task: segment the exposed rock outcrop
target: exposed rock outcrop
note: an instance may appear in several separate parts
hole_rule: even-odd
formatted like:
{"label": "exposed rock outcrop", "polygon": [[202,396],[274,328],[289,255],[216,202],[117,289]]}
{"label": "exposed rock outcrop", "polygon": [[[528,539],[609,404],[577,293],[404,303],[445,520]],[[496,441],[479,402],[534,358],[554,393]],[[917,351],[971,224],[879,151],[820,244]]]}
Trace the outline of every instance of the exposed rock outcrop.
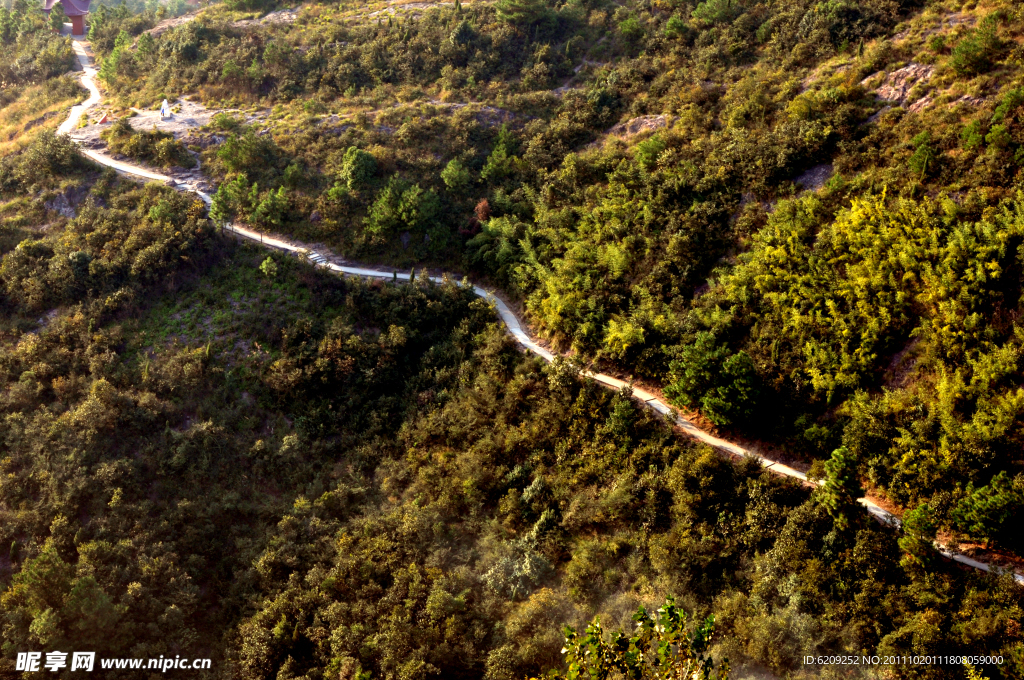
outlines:
{"label": "exposed rock outcrop", "polygon": [[657,115],[649,115],[637,117],[616,125],[606,131],[606,134],[620,136],[631,136],[645,132],[657,130],[669,126],[672,121],[672,117],[666,114],[661,114]]}
{"label": "exposed rock outcrop", "polygon": [[[930,80],[935,71],[934,66],[916,63],[912,63],[887,75],[875,91],[877,97],[884,100],[894,102],[901,106],[905,104],[912,88],[919,83]],[[860,82],[862,86],[870,88],[872,84],[876,82],[881,73],[876,73]]]}

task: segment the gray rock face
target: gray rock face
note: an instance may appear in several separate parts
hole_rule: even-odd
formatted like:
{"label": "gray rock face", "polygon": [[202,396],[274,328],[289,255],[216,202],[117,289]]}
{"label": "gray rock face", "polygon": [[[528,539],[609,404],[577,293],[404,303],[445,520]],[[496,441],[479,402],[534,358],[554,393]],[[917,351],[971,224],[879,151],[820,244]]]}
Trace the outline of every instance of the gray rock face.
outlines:
{"label": "gray rock face", "polygon": [[[894,102],[902,106],[906,103],[910,91],[916,84],[930,80],[935,71],[934,66],[916,63],[911,63],[906,66],[887,75],[882,83],[877,87],[876,96],[880,99]],[[872,83],[876,82],[881,73],[876,73],[863,80],[860,84],[866,87],[870,87]]]}
{"label": "gray rock face", "polygon": [[666,127],[671,124],[672,120],[671,116],[664,114],[658,115],[649,115],[637,117],[623,123],[617,124],[605,132],[610,135],[631,136],[643,132],[657,130]]}
{"label": "gray rock face", "polygon": [[88,192],[87,187],[69,187],[49,201],[44,202],[44,207],[48,210],[54,211],[69,219],[74,219],[76,216],[76,207],[84,198]]}
{"label": "gray rock face", "polygon": [[816,166],[811,168],[795,179],[796,183],[806,190],[815,191],[821,187],[831,178],[834,173],[833,164],[829,163]]}
{"label": "gray rock face", "polygon": [[73,219],[77,214],[67,198],[63,193],[52,199],[44,203],[44,207],[48,210],[54,211],[69,219]]}

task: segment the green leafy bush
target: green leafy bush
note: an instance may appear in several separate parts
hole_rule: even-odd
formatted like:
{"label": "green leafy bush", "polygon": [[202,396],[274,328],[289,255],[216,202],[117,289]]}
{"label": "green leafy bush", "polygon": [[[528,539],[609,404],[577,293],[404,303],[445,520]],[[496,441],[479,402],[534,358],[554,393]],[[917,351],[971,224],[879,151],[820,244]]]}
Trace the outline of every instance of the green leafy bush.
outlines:
{"label": "green leafy bush", "polygon": [[1024,88],[1017,88],[1007,91],[993,113],[992,120],[993,123],[1001,123],[1014,113],[1024,102]]}
{"label": "green leafy bush", "polygon": [[548,677],[568,680],[587,675],[591,677],[613,677],[618,676],[640,680],[689,680],[696,677],[705,680],[726,680],[729,675],[729,662],[723,661],[716,665],[709,652],[715,629],[715,620],[712,616],[691,626],[685,613],[671,596],[652,616],[642,607],[632,616],[636,628],[627,634],[617,630],[608,641],[599,622],[595,620],[581,634],[571,628],[566,628],[565,656],[566,671],[553,673]]}
{"label": "green leafy bush", "polygon": [[652,170],[656,164],[661,153],[665,150],[666,146],[664,142],[659,135],[655,135],[635,145],[635,155],[637,162],[647,170]]}
{"label": "green leafy bush", "polygon": [[741,3],[737,0],[704,0],[698,4],[692,12],[692,18],[711,24],[721,23],[731,21],[742,9]]}
{"label": "green leafy bush", "polygon": [[924,503],[904,514],[901,527],[902,535],[899,541],[900,548],[905,554],[903,563],[911,569],[927,568],[932,566],[937,554],[934,547],[937,531],[934,514],[928,504]]}
{"label": "green leafy bush", "polygon": [[936,159],[938,155],[932,144],[931,136],[929,132],[925,131],[914,137],[911,141],[914,151],[908,162],[909,168],[923,180],[929,169]]}
{"label": "green leafy bush", "polygon": [[165,167],[177,166],[187,168],[195,167],[197,161],[182,144],[174,138],[173,133],[161,132],[155,128],[150,131],[136,130],[131,126],[128,117],[119,118],[108,130],[100,134],[107,143],[110,151],[141,161]]}
{"label": "green leafy bush", "polygon": [[235,132],[242,124],[240,120],[231,114],[224,112],[218,112],[211,117],[210,126],[214,129],[227,132]]}
{"label": "green leafy bush", "polygon": [[645,34],[645,29],[635,16],[629,16],[618,24],[618,30],[623,39],[629,44],[636,44],[644,38]]}
{"label": "green leafy bush", "polygon": [[67,135],[57,135],[51,131],[44,131],[37,134],[25,151],[20,154],[13,154],[0,160],[0,189],[30,191],[33,185],[44,185],[55,176],[70,174],[85,168],[87,163],[80,153],[76,144]]}
{"label": "green leafy bush", "polygon": [[529,27],[552,21],[550,11],[545,3],[541,0],[499,0],[496,6],[498,17],[503,21],[520,26]]}
{"label": "green leafy bush", "polygon": [[1011,134],[1005,125],[999,124],[995,124],[990,129],[988,133],[985,137],[985,142],[992,148],[1001,150],[1007,148],[1012,141]]}
{"label": "green leafy bush", "polygon": [[454,194],[461,196],[470,187],[471,177],[469,170],[457,159],[452,159],[447,164],[441,174],[441,178],[448,190]]}
{"label": "green leafy bush", "polygon": [[257,135],[251,128],[246,128],[243,132],[233,134],[218,148],[216,155],[227,171],[233,173],[244,173],[256,178],[272,175],[279,162],[279,149],[272,139],[266,136]]}
{"label": "green leafy bush", "polygon": [[278,273],[278,267],[276,262],[271,257],[267,257],[260,265],[259,269],[267,278],[272,279],[276,278]]}
{"label": "green leafy bush", "polygon": [[824,463],[825,476],[816,492],[817,500],[829,513],[838,529],[844,530],[852,524],[859,524],[855,518],[864,514],[857,501],[864,496],[864,490],[860,482],[857,460],[844,446],[832,452],[830,459]]}
{"label": "green leafy bush", "polygon": [[964,126],[960,134],[960,138],[964,149],[969,150],[977,149],[983,145],[985,140],[985,133],[981,121],[975,120]]}
{"label": "green leafy bush", "polygon": [[671,38],[679,38],[685,36],[690,29],[684,18],[677,15],[673,15],[667,20],[665,27],[665,36]]}

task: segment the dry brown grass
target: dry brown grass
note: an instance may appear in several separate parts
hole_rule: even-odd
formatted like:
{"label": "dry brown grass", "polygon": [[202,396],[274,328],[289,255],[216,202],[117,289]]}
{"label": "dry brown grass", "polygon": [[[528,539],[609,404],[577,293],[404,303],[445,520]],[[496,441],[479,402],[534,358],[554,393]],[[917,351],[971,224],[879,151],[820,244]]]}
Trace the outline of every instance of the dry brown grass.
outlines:
{"label": "dry brown grass", "polygon": [[47,129],[56,129],[65,118],[69,107],[75,103],[76,99],[72,97],[53,102],[42,85],[27,86],[17,99],[0,110],[0,157],[15,153],[26,147],[38,132]]}

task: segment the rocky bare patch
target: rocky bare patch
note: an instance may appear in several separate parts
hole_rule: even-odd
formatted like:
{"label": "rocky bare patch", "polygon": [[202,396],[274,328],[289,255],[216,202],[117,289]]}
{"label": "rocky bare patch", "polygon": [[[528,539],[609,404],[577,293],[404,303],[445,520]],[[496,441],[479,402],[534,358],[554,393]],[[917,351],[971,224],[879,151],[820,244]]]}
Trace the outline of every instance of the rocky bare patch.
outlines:
{"label": "rocky bare patch", "polygon": [[[221,113],[227,113],[240,119],[247,125],[262,119],[265,115],[248,113],[233,109],[210,109],[199,103],[186,98],[182,98],[172,103],[174,111],[170,118],[162,119],[158,110],[132,109],[133,114],[128,120],[134,130],[157,130],[174,134],[176,138],[181,139],[188,137],[194,131],[209,124],[214,115]],[[114,119],[112,117],[106,124],[92,123],[74,131],[70,137],[76,141],[90,148],[97,148],[104,145],[100,136],[101,132],[109,128]]]}
{"label": "rocky bare patch", "polygon": [[195,12],[164,20],[158,23],[152,28],[144,32],[156,37],[167,31],[190,22],[196,18]]}
{"label": "rocky bare patch", "polygon": [[935,71],[934,66],[912,62],[906,66],[886,75],[882,72],[875,73],[861,81],[861,85],[870,89],[874,87],[876,96],[880,99],[896,103],[901,106],[905,104],[912,88],[919,83],[930,80]]}
{"label": "rocky bare patch", "polygon": [[831,178],[834,173],[834,169],[833,164],[829,163],[812,167],[801,175],[795,179],[796,184],[808,191],[815,191],[822,187]]}
{"label": "rocky bare patch", "polygon": [[627,137],[664,128],[670,125],[672,121],[672,117],[666,114],[661,114],[657,115],[649,115],[637,117],[616,125],[606,131],[607,135]]}
{"label": "rocky bare patch", "polygon": [[284,9],[272,12],[259,19],[252,19],[236,21],[231,24],[233,28],[249,28],[270,25],[281,25],[290,24],[296,22],[299,16],[299,8],[293,8],[291,9]]}

